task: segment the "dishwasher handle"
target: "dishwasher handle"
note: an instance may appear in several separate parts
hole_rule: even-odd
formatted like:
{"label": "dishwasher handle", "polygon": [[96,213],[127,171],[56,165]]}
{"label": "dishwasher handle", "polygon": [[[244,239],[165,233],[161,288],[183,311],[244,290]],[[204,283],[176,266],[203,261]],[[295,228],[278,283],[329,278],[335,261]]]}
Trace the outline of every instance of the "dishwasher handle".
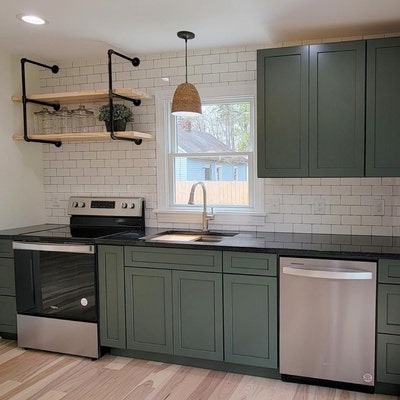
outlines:
{"label": "dishwasher handle", "polygon": [[282,270],[283,274],[291,275],[310,278],[330,279],[347,280],[370,280],[374,278],[372,272],[362,270],[354,269],[344,269],[315,268],[303,266],[284,266]]}

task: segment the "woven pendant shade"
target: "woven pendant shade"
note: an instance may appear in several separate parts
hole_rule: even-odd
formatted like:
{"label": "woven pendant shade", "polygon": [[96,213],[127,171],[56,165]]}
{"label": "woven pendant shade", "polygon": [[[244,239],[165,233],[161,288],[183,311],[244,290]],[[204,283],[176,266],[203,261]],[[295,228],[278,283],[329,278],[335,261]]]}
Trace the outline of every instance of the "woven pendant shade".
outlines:
{"label": "woven pendant shade", "polygon": [[176,116],[188,116],[188,117],[201,115],[202,113],[201,102],[199,94],[197,90],[194,85],[187,82],[187,41],[195,37],[194,33],[186,31],[179,31],[177,34],[178,37],[185,40],[185,60],[186,82],[179,85],[176,90],[173,97],[171,113]]}
{"label": "woven pendant shade", "polygon": [[194,85],[189,83],[181,83],[177,88],[175,92],[173,97],[171,113],[177,116],[196,116],[202,113],[200,97],[198,92]]}

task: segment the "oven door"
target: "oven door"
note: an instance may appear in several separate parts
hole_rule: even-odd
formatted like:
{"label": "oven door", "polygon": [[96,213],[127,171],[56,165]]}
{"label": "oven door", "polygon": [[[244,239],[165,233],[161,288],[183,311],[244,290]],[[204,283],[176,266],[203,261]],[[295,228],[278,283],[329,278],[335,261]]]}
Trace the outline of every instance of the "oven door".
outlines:
{"label": "oven door", "polygon": [[17,314],[90,322],[97,322],[95,253],[93,245],[83,244],[48,243],[34,242],[20,242],[14,241],[13,245],[15,260]]}

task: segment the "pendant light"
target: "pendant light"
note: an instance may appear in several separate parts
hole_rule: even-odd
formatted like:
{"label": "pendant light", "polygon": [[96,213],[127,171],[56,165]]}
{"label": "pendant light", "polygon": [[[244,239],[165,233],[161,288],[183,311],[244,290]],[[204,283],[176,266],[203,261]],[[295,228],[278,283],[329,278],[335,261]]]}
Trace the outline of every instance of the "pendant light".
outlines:
{"label": "pendant light", "polygon": [[187,41],[195,37],[194,33],[186,31],[179,31],[177,34],[178,37],[185,40],[185,60],[186,78],[186,82],[179,85],[176,90],[173,97],[171,113],[176,116],[197,116],[202,114],[201,103],[199,94],[197,90],[194,85],[187,82]]}

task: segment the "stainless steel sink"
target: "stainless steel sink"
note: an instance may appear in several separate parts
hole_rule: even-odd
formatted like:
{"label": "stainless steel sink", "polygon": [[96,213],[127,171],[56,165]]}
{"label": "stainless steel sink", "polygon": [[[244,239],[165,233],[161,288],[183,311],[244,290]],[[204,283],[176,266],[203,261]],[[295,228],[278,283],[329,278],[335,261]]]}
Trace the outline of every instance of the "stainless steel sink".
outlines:
{"label": "stainless steel sink", "polygon": [[213,243],[219,242],[228,237],[233,237],[237,235],[237,233],[229,232],[219,232],[211,231],[207,232],[197,231],[182,231],[168,230],[152,236],[148,236],[143,238],[144,240],[155,241],[178,242],[208,242]]}

